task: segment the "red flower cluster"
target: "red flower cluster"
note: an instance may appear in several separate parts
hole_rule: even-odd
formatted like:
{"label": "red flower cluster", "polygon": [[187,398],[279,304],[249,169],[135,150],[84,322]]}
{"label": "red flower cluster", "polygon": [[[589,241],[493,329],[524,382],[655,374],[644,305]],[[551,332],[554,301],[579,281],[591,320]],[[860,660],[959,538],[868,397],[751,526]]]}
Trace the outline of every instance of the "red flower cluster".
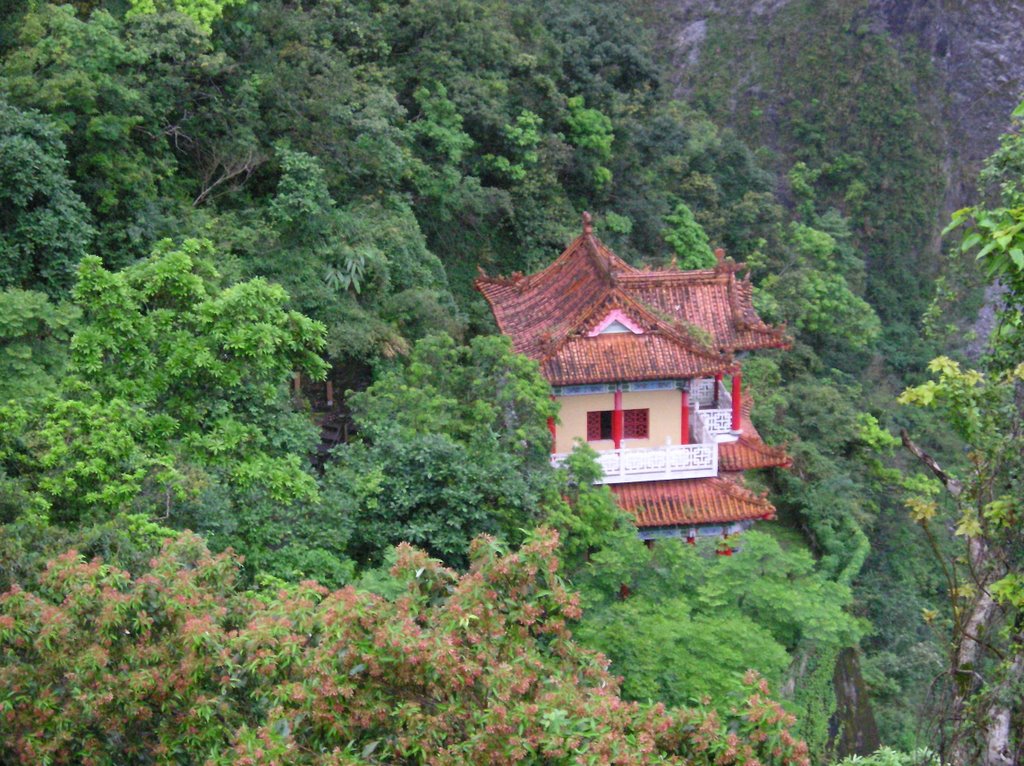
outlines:
{"label": "red flower cluster", "polygon": [[211,556],[199,538],[186,533],[170,543],[145,576],[134,578],[98,562],[86,563],[70,552],[50,564],[37,594],[14,589],[0,597],[0,758],[3,762],[117,764],[162,761],[215,764],[336,764],[377,761],[439,764],[544,762],[571,764],[725,764],[800,766],[808,763],[805,746],[790,736],[791,717],[767,697],[763,682],[751,675],[751,698],[726,719],[706,708],[676,709],[623,702],[601,656],[577,646],[567,625],[581,614],[576,598],[557,577],[557,534],[541,529],[519,551],[507,553],[486,537],[474,543],[471,571],[460,576],[411,547],[401,546],[392,573],[403,592],[393,600],[349,587],[333,593],[309,581],[272,595],[243,591],[235,585],[236,562],[226,556]]}

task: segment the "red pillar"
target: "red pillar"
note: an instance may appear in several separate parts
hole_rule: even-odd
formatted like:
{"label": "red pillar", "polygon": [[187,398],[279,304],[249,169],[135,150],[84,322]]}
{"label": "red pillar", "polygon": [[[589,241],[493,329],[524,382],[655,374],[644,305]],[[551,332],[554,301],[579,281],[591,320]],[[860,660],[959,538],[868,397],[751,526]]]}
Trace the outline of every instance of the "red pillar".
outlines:
{"label": "red pillar", "polygon": [[733,550],[731,545],[728,540],[729,534],[723,534],[722,538],[719,542],[716,551],[716,555],[723,556],[733,556]]}
{"label": "red pillar", "polygon": [[614,407],[612,423],[612,432],[613,444],[615,449],[620,449],[624,427],[624,416],[622,406],[622,394],[621,390],[616,390],[614,396]]}
{"label": "red pillar", "polygon": [[689,424],[689,409],[688,392],[684,388],[681,392],[681,429],[680,444],[684,445],[689,443],[689,435],[690,431]]}
{"label": "red pillar", "polygon": [[717,409],[719,405],[721,385],[723,376],[722,373],[716,373],[714,380],[715,380],[713,392],[713,399],[712,408]]}
{"label": "red pillar", "polygon": [[731,427],[733,431],[737,432],[741,431],[741,375],[738,371],[732,377],[732,420]]}

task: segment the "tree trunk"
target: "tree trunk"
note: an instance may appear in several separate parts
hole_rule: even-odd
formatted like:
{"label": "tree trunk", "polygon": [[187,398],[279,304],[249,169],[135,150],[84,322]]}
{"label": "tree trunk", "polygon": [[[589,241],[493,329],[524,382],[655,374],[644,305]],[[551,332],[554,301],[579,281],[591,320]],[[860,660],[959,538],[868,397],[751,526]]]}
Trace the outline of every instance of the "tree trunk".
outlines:
{"label": "tree trunk", "polygon": [[[957,619],[953,641],[953,698],[951,706],[951,718],[957,728],[949,754],[951,763],[955,766],[974,766],[977,762],[976,741],[965,733],[966,714],[970,699],[978,690],[979,671],[978,666],[983,655],[984,641],[998,614],[998,607],[989,590],[989,586],[993,580],[991,559],[987,545],[978,538],[970,538],[968,542],[968,553],[972,571],[978,574],[978,595],[963,619]],[[979,766],[1002,765],[1002,761],[989,761],[987,757]],[[990,741],[990,731],[981,732],[985,741]]]}
{"label": "tree trunk", "polygon": [[[987,710],[986,720],[987,726],[983,766],[1017,766],[1018,762],[1016,758],[1011,740],[1014,709],[1013,700],[1019,700],[1015,692],[1024,677],[1024,656],[1017,654],[1009,665],[1004,679],[991,690],[993,701]],[[1024,640],[1024,634],[1017,637],[1018,642]]]}
{"label": "tree trunk", "polygon": [[[949,716],[955,728],[947,756],[952,766],[1019,766],[1012,748],[1012,724],[1016,707],[1019,703],[1015,691],[1024,677],[1024,657],[1017,651],[1005,665],[999,679],[985,682],[984,696],[989,700],[981,720],[972,722],[967,720],[970,703],[982,687],[980,664],[984,659],[988,641],[1002,614],[1002,610],[991,594],[990,588],[1005,572],[998,556],[993,554],[986,540],[980,537],[969,537],[968,542],[969,571],[973,573],[977,595],[965,613],[956,615],[952,651],[952,668],[953,696]],[[940,480],[954,500],[962,500],[963,484],[944,471],[937,461],[912,441],[904,428],[900,433],[904,446]],[[1022,633],[1015,638],[1018,646],[1024,639]],[[977,736],[971,736],[970,728],[973,723]],[[983,744],[982,752],[978,752],[979,739]]]}

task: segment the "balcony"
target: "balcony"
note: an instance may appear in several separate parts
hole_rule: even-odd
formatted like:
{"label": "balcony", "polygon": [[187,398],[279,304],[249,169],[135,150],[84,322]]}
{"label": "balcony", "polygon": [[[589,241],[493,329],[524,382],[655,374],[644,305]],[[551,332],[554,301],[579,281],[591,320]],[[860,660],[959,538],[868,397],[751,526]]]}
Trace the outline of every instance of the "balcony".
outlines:
{"label": "balcony", "polygon": [[[689,444],[685,445],[667,445],[663,447],[634,449],[625,448],[598,452],[597,461],[604,473],[604,483],[609,484],[666,479],[714,477],[718,472],[718,453],[717,444]],[[567,457],[563,455],[552,455],[552,462],[557,466]]]}
{"label": "balcony", "polygon": [[694,441],[698,443],[710,443],[714,444],[737,441],[738,435],[732,431],[732,416],[731,409],[702,409],[698,406],[693,408],[693,416],[691,420]]}
{"label": "balcony", "polygon": [[[660,447],[626,448],[598,451],[597,460],[603,471],[605,484],[611,484],[660,480],[714,477],[718,475],[718,444],[737,440],[737,436],[731,429],[731,398],[723,386],[719,387],[718,401],[714,402],[714,380],[695,381],[691,391],[690,444],[668,444]],[[568,456],[564,453],[551,455],[552,464],[558,468]]]}
{"label": "balcony", "polygon": [[693,411],[691,421],[692,436],[696,443],[723,443],[736,441],[738,437],[732,430],[732,398],[724,386],[719,386],[719,395],[716,403],[714,395],[714,379],[701,379],[694,382],[691,392],[691,406]]}

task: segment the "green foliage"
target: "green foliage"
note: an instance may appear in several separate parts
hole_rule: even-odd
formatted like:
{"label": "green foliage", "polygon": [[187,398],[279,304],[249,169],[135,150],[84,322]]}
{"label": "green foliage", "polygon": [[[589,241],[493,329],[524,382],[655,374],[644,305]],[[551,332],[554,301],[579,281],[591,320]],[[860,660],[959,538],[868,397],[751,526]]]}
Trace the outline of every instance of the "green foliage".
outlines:
{"label": "green foliage", "polygon": [[459,346],[446,335],[419,340],[405,363],[379,376],[373,385],[349,399],[364,442],[340,446],[325,481],[333,502],[346,507],[352,534],[351,549],[360,561],[379,561],[386,546],[409,540],[450,562],[463,564],[470,540],[481,532],[497,533],[512,540],[538,521],[543,499],[550,494],[554,475],[549,466],[547,419],[556,413],[547,383],[540,376],[536,363],[512,352],[507,338],[477,337],[467,346]]}
{"label": "green foliage", "polygon": [[323,164],[314,156],[291,150],[282,142],[275,149],[283,171],[268,209],[269,229],[252,210],[252,237],[261,241],[245,242],[251,272],[282,282],[300,311],[320,318],[328,327],[328,350],[333,357],[363,359],[407,352],[410,342],[433,332],[448,331],[458,335],[462,329],[455,313],[442,263],[428,251],[411,208],[395,198],[382,203],[361,201],[339,208],[330,193]]}
{"label": "green foliage", "polygon": [[383,256],[369,245],[353,247],[345,242],[344,223],[328,190],[323,169],[316,158],[301,152],[292,152],[283,144],[276,148],[282,171],[276,194],[270,204],[269,213],[281,234],[283,248],[286,252],[294,275],[296,263],[311,262],[314,268],[319,265],[323,268],[323,280],[328,288],[340,292],[351,290],[357,294],[361,292],[366,276],[381,267]]}
{"label": "green foliage", "polygon": [[[957,508],[956,534],[970,540],[984,540],[987,546],[1004,549],[1008,557],[990,586],[997,600],[1013,610],[1024,603],[1024,582],[1013,563],[1014,552],[1024,549],[1017,520],[1020,512],[1019,459],[1017,424],[1021,417],[1017,393],[1024,382],[1024,363],[1011,371],[986,375],[975,370],[965,370],[956,362],[944,356],[932,361],[929,369],[939,377],[907,389],[900,396],[900,403],[938,409],[943,418],[972,449],[967,485],[964,489],[969,499]],[[925,526],[937,513],[934,485],[926,485],[926,491],[921,493],[920,483],[910,483],[907,501],[918,522]],[[966,586],[962,591],[951,593],[955,612],[963,612],[978,593]]]}
{"label": "green foliage", "polygon": [[75,267],[86,251],[93,236],[89,212],[76,192],[68,176],[65,149],[55,125],[35,110],[20,110],[0,98],[0,240],[0,286],[43,290],[53,296],[62,295],[70,285]]}
{"label": "green foliage", "polygon": [[[956,763],[997,748],[1016,748],[1022,711],[1016,693],[1024,667],[1019,630],[1020,610],[1024,603],[1024,581],[1020,567],[1024,545],[1020,527],[1022,459],[1019,442],[1022,416],[1020,391],[1024,390],[1024,365],[987,374],[964,368],[949,358],[939,356],[929,367],[935,377],[903,392],[900,402],[941,412],[942,419],[969,448],[966,462],[944,470],[931,466],[953,501],[949,509],[931,486],[907,480],[906,505],[920,527],[945,576],[946,609],[930,611],[925,618],[949,634],[951,649],[948,656],[949,704],[940,712],[951,733],[943,753]],[[955,546],[945,541],[947,526],[964,544]]]}
{"label": "green foliage", "polygon": [[747,676],[747,696],[722,715],[702,706],[671,708],[623,702],[601,658],[575,643],[566,623],[579,617],[578,601],[557,577],[556,536],[542,531],[517,551],[506,554],[487,537],[474,543],[471,571],[461,577],[406,545],[400,548],[391,575],[401,594],[392,600],[350,587],[333,593],[311,581],[263,594],[239,589],[237,563],[225,555],[211,556],[200,539],[187,533],[171,540],[140,577],[69,552],[51,561],[37,587],[0,594],[0,706],[4,711],[2,754],[4,761],[111,764],[170,757],[187,762],[336,764],[375,761],[513,763],[533,759],[555,764],[593,762],[710,764],[759,762],[768,766],[807,765],[806,747],[788,732],[793,719],[769,698],[766,682]]}
{"label": "green foliage", "polygon": [[68,304],[53,305],[45,294],[17,289],[0,290],[0,403],[14,398],[28,400],[53,391],[58,387],[67,359],[67,346],[79,314],[75,306]]}
{"label": "green foliage", "polygon": [[878,317],[870,305],[852,291],[848,279],[850,268],[842,262],[840,249],[835,238],[828,233],[793,221],[780,238],[791,254],[787,268],[762,280],[761,289],[771,294],[777,303],[780,317],[799,330],[804,331],[812,344],[821,349],[839,341],[856,350],[871,346],[879,336],[881,327]]}
{"label": "green foliage", "polygon": [[562,540],[561,555],[567,572],[575,572],[585,563],[592,552],[612,544],[614,540],[624,535],[630,537],[635,535],[634,520],[619,507],[610,489],[606,486],[595,484],[603,477],[593,449],[583,442],[578,442],[557,473],[562,484],[555,497],[547,497],[544,522],[558,531]]}
{"label": "green foliage", "polygon": [[327,369],[317,352],[324,344],[322,325],[286,308],[287,295],[281,287],[257,279],[222,288],[209,261],[210,244],[189,239],[179,246],[163,241],[150,258],[120,272],[109,272],[93,257],[84,259],[74,291],[75,305],[82,315],[70,343],[69,375],[57,397],[8,404],[0,429],[0,459],[6,471],[4,485],[25,498],[23,512],[41,514],[58,524],[77,525],[101,521],[123,511],[151,513],[176,526],[190,526],[210,533],[216,545],[232,545],[249,555],[255,569],[267,566],[271,552],[287,545],[292,535],[302,531],[301,514],[286,510],[298,502],[317,507],[317,487],[299,455],[310,446],[311,426],[303,415],[287,411],[284,384],[296,369],[317,377]]}
{"label": "green foliage", "polygon": [[810,169],[805,162],[800,161],[794,164],[787,175],[791,191],[797,199],[797,210],[802,218],[809,219],[814,218],[816,195],[814,185],[818,180],[823,172],[820,168]]}
{"label": "green foliage", "polygon": [[[873,506],[875,487],[865,473],[865,446],[859,421],[861,393],[859,386],[807,372],[800,359],[784,358],[783,363],[791,366],[783,372],[774,360],[762,359],[747,364],[745,378],[755,402],[755,416],[760,412],[775,414],[758,420],[762,436],[771,443],[786,442],[794,459],[794,470],[774,474],[772,480],[777,492],[778,506],[784,514],[793,513],[806,528],[815,547],[822,555],[820,566],[834,578],[848,586],[858,574],[872,546],[863,528],[874,522]],[[797,348],[787,357],[798,356],[804,349]]]}
{"label": "green foliage", "polygon": [[755,145],[765,144],[779,158],[778,176],[789,181],[796,210],[805,223],[812,223],[811,215],[834,207],[850,218],[854,244],[869,267],[864,293],[871,306],[888,322],[915,321],[929,299],[935,270],[934,221],[942,194],[940,104],[932,95],[938,90],[925,52],[916,46],[903,46],[879,26],[862,23],[862,4],[821,3],[804,0],[790,3],[754,27],[742,14],[716,13],[710,23],[699,66],[687,68],[683,74],[713,115],[734,126]]}
{"label": "green foliage", "polygon": [[75,189],[98,221],[100,242],[105,246],[115,241],[120,248],[152,227],[152,222],[140,220],[150,211],[146,207],[159,196],[158,183],[170,170],[163,147],[141,139],[146,130],[157,131],[158,126],[149,121],[143,92],[130,75],[131,69],[142,64],[146,57],[142,50],[126,43],[119,22],[105,11],[97,10],[86,20],[77,19],[73,6],[41,4],[26,15],[19,34],[19,46],[8,54],[0,71],[0,87],[14,106],[37,109],[51,116],[57,124],[71,160],[70,175],[77,185]]}
{"label": "green foliage", "polygon": [[[161,424],[153,423],[145,411],[120,398],[99,401],[63,400],[54,398],[44,402],[32,413],[33,417],[18,428],[19,412],[16,406],[6,410],[7,422],[1,435],[7,447],[5,457],[11,473],[30,485],[35,496],[28,507],[45,510],[46,518],[59,524],[86,524],[107,518],[122,510],[137,510],[133,503],[138,498],[145,506],[156,507],[162,494],[168,501],[184,499],[184,477],[174,467],[171,455],[150,452],[144,443],[150,432]],[[150,485],[151,491],[143,494],[143,485]]]}
{"label": "green foliage", "polygon": [[208,33],[212,31],[212,24],[220,18],[227,7],[243,4],[247,0],[129,0],[130,8],[128,12],[128,17],[146,14],[153,14],[172,10],[184,14],[196,22],[199,27]]}
{"label": "green foliage", "polygon": [[[376,450],[353,445],[343,448],[329,470],[328,487],[339,487],[340,500],[329,497],[329,501],[344,503],[349,517],[347,521],[351,528],[350,551],[362,561],[373,561],[383,553],[383,546],[409,541],[456,565],[465,565],[468,542],[475,534],[499,531],[495,516],[510,517],[520,510],[524,524],[531,521],[522,507],[522,490],[494,473],[500,469],[490,457],[476,455],[464,445],[443,434],[411,434],[406,438],[388,439]],[[519,489],[513,496],[505,493]]]}
{"label": "green foliage", "polygon": [[41,577],[45,576],[45,563],[72,548],[88,559],[99,558],[107,563],[138,575],[146,571],[164,543],[179,533],[154,521],[147,514],[121,514],[100,523],[71,529],[40,523],[38,519],[23,518],[0,527],[0,591],[5,592],[14,586],[30,589],[37,588]]}
{"label": "green foliage", "polygon": [[1011,131],[1001,137],[1000,148],[986,163],[981,180],[991,186],[998,186],[1001,205],[980,204],[956,211],[943,234],[958,228],[964,229],[960,245],[961,253],[974,252],[989,283],[996,282],[1004,288],[1003,304],[998,313],[998,325],[990,341],[992,349],[991,363],[1002,369],[1013,368],[1024,352],[1024,236],[1024,191],[1016,174],[1024,161],[1024,140],[1020,137],[1024,121],[1024,111],[1018,106]]}
{"label": "green foliage", "polygon": [[[18,399],[0,414],[0,510],[21,572],[65,541],[141,572],[150,542],[132,550],[125,513],[203,532],[216,550],[232,545],[247,557],[243,577],[281,584],[313,575],[333,587],[357,576],[347,552],[374,563],[405,536],[462,565],[471,536],[486,529],[514,541],[541,518],[563,531],[568,572],[579,572],[599,547],[618,550],[631,534],[606,490],[592,486],[594,464],[581,450],[564,473],[548,468],[547,389],[504,350],[415,343],[428,335],[493,332],[493,321],[471,283],[479,267],[504,274],[544,265],[577,232],[579,211],[591,210],[603,238],[631,262],[659,265],[696,250],[708,265],[707,239],[749,264],[764,317],[789,323],[797,344],[790,356],[745,362],[756,396],[755,420],[769,442],[789,441],[796,470],[763,474],[786,525],[806,531],[824,574],[845,585],[859,575],[857,605],[878,623],[865,645],[882,651],[866,666],[876,690],[911,707],[910,676],[932,674],[934,650],[921,619],[935,574],[909,556],[911,524],[896,507],[887,455],[891,382],[877,376],[879,366],[911,371],[929,355],[910,319],[880,331],[864,295],[887,317],[912,317],[928,287],[925,261],[904,262],[927,238],[935,198],[932,130],[913,97],[912,56],[898,56],[889,39],[857,28],[843,4],[790,3],[779,11],[785,40],[766,25],[756,36],[771,41],[766,84],[734,100],[713,79],[749,47],[712,22],[693,103],[674,100],[659,74],[661,50],[636,14],[653,11],[609,2],[449,0],[404,3],[183,0],[86,1],[0,10],[0,140],[7,141],[1,219],[0,283],[63,297],[85,252],[98,254],[83,266],[85,315],[68,349],[74,306],[9,291],[1,299],[0,383]],[[283,392],[284,380],[322,348],[355,388],[377,378],[373,396],[351,398],[364,443],[341,448],[319,491],[307,465],[316,431]],[[829,646],[790,645],[733,603],[689,614],[718,636],[729,624],[763,642],[775,673],[788,656],[814,669],[795,680],[794,696],[816,741],[827,717]],[[695,635],[691,638],[728,666],[732,687],[745,658]],[[674,630],[671,618],[650,605],[652,639]],[[725,120],[728,103],[754,104],[747,120]],[[156,246],[164,237],[209,239],[213,245]],[[1008,152],[993,183],[1010,183],[1016,162]],[[625,683],[652,690],[659,684],[645,668]],[[779,81],[791,95],[777,110],[767,102]],[[315,329],[292,312],[323,322],[326,346]],[[635,627],[623,622],[622,652]],[[837,77],[820,78],[824,60]]]}
{"label": "green foliage", "polygon": [[868,756],[851,756],[836,763],[835,766],[942,766],[942,762],[937,755],[926,749],[921,749],[910,752],[901,752],[888,747],[883,747]]}
{"label": "green foliage", "polygon": [[678,268],[685,270],[709,268],[715,266],[715,257],[711,250],[706,233],[694,217],[692,211],[681,201],[674,209],[671,215],[665,217],[665,221],[670,228],[666,229],[662,235],[678,257]]}
{"label": "green foliage", "polygon": [[[848,587],[831,582],[814,571],[813,560],[806,550],[784,551],[773,538],[757,532],[744,533],[739,556],[713,556],[707,546],[691,546],[677,540],[664,540],[647,549],[633,536],[624,536],[595,554],[574,580],[583,593],[586,615],[579,631],[580,639],[610,656],[615,671],[624,674],[623,694],[635,699],[659,699],[674,705],[705,696],[719,700],[741,687],[743,672],[752,667],[779,684],[794,652],[816,648],[849,646],[856,641],[862,628],[843,611],[851,596]],[[630,595],[622,600],[620,586],[627,585]]]}
{"label": "green foliage", "polygon": [[1024,200],[1015,172],[1024,156],[1018,107],[1012,132],[1002,137],[999,150],[987,161],[982,183],[999,189],[999,204],[981,204],[955,212],[946,232],[966,225],[960,252],[978,251],[976,258],[985,268],[989,282],[998,280],[1005,290],[984,371],[966,369],[950,357],[940,356],[928,364],[931,378],[902,392],[899,402],[939,412],[941,424],[959,438],[966,454],[943,467],[904,436],[904,441],[947,491],[941,495],[937,483],[910,476],[903,480],[906,506],[922,531],[944,576],[945,608],[929,610],[925,618],[948,638],[950,649],[944,663],[948,676],[948,701],[939,712],[948,735],[942,739],[944,757],[955,763],[981,760],[994,763],[1020,748],[1019,732],[1024,715],[1017,692],[1024,677],[1020,610],[1024,603],[1024,581],[1020,566],[1024,545],[1019,523],[1024,467],[1020,446],[1024,365],[1020,364],[1023,257],[1020,253],[1021,207]]}
{"label": "green foliage", "polygon": [[[894,428],[909,422],[940,438],[942,446],[957,450],[946,427],[902,410],[893,413],[889,398],[893,395],[887,381],[870,375],[862,382],[826,365],[799,340],[793,350],[775,357],[763,355],[744,363],[744,380],[754,400],[754,422],[768,443],[786,443],[794,461],[792,470],[773,472],[766,477],[781,519],[778,526],[808,540],[818,558],[821,574],[853,588],[852,610],[870,620],[872,627],[860,640],[861,668],[871,696],[871,706],[883,739],[908,749],[917,741],[920,717],[928,715],[927,694],[942,667],[946,647],[929,627],[924,615],[942,605],[943,572],[923,552],[918,530],[903,507]],[[804,668],[794,686],[794,698],[807,713],[801,717],[801,734],[823,759],[831,705],[832,674],[827,650],[802,656],[797,667]]]}
{"label": "green foliage", "polygon": [[464,173],[461,166],[466,155],[474,145],[474,141],[463,129],[463,120],[455,103],[450,100],[445,85],[438,85],[435,94],[425,87],[418,88],[413,95],[420,112],[410,126],[411,137],[415,144],[420,162],[414,165],[413,176],[415,187],[434,213],[443,221],[450,221],[457,210],[466,206],[475,207],[480,194],[479,179]]}
{"label": "green foliage", "polygon": [[599,110],[585,107],[584,96],[575,96],[568,99],[567,103],[569,114],[566,120],[569,132],[568,136],[570,143],[580,151],[589,170],[595,189],[600,190],[612,181],[612,171],[600,164],[611,158],[614,134],[611,120]]}
{"label": "green foliage", "polygon": [[119,273],[105,271],[98,258],[88,258],[82,265],[74,295],[83,312],[83,324],[73,340],[72,368],[105,397],[123,395],[144,403],[159,402],[190,428],[210,419],[217,409],[202,402],[202,397],[225,400],[238,410],[271,405],[278,397],[281,383],[296,369],[321,378],[328,367],[316,353],[323,345],[324,326],[286,308],[288,294],[279,286],[257,279],[222,288],[208,258],[213,254],[209,242],[188,239],[179,246],[170,241],[160,242],[151,257]]}
{"label": "green foliage", "polygon": [[899,439],[883,428],[875,416],[867,412],[857,414],[857,422],[860,429],[860,439],[872,450],[879,452],[893,449],[900,444]]}
{"label": "green foliage", "polygon": [[441,160],[458,164],[473,145],[472,139],[462,131],[463,120],[454,103],[448,99],[448,93],[444,85],[438,85],[435,94],[425,87],[418,88],[414,94],[414,98],[422,113],[421,118],[414,123],[413,135],[423,142],[424,148],[438,156]]}
{"label": "green foliage", "polygon": [[538,147],[542,137],[541,128],[544,122],[539,116],[527,110],[523,110],[516,118],[515,123],[504,126],[503,133],[509,148],[508,152],[514,159],[510,160],[508,156],[487,154],[482,158],[485,163],[493,167],[494,171],[506,177],[513,182],[521,182],[525,180],[530,169],[538,163],[539,159]]}

